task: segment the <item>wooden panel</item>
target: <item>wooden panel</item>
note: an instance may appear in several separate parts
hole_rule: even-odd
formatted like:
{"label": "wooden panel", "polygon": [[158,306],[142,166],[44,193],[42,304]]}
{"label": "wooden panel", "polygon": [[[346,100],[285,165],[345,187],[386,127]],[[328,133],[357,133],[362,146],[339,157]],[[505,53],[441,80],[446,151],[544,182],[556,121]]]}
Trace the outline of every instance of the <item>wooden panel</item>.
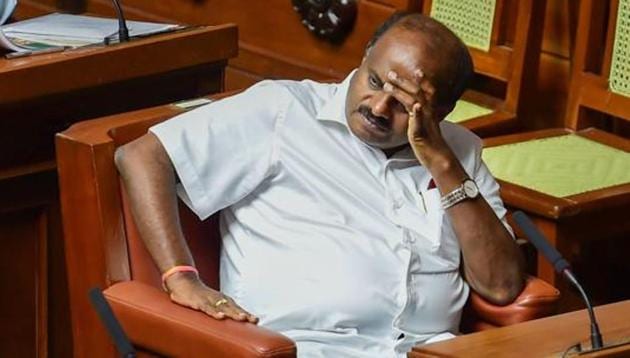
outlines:
{"label": "wooden panel", "polygon": [[261,77],[235,67],[227,67],[225,72],[226,90],[230,91],[249,87],[264,78]]}
{"label": "wooden panel", "polygon": [[[223,89],[223,68],[229,57],[236,54],[236,29],[233,25],[211,28],[204,27],[108,47],[99,47],[19,59],[0,59],[0,153],[0,235],[3,245],[1,253],[3,291],[0,306],[0,357],[73,356],[72,332],[79,333],[75,324],[71,328],[70,301],[66,272],[65,249],[62,235],[53,142],[55,133],[80,120],[166,103],[219,91]],[[34,14],[47,6],[22,7],[20,14]],[[82,306],[82,312],[73,304],[73,317],[80,317],[92,308]],[[87,300],[86,289],[75,293],[76,299]],[[78,273],[89,265],[90,256],[86,254],[87,265],[72,268]],[[96,324],[82,328],[81,333],[91,332]],[[82,356],[91,356],[88,344]],[[104,349],[97,354],[108,354]]]}
{"label": "wooden panel", "polygon": [[572,17],[576,16],[575,10],[571,4],[575,0],[548,0],[544,18],[538,21],[544,21],[544,31],[542,47],[543,52],[565,59],[570,59],[571,42],[573,38],[571,31],[571,22]]}
{"label": "wooden panel", "polygon": [[[51,233],[55,226],[50,226],[48,221],[56,219],[49,217],[55,206],[55,196],[57,184],[54,172],[50,171],[45,173],[0,179],[0,239],[2,246],[0,253],[0,280],[3,284],[3,291],[0,300],[0,357],[46,357],[48,350],[49,334],[48,330],[49,320],[49,301],[61,302],[66,295],[51,298],[48,294],[49,280],[60,283],[58,272],[53,273],[49,272],[49,257],[48,252],[51,235],[59,237],[58,233]],[[64,351],[63,343],[68,341],[61,336],[55,336],[60,338],[57,343],[60,353]],[[67,305],[63,312],[68,313]],[[37,182],[37,188],[31,188]],[[70,353],[66,348],[65,353]]]}
{"label": "wooden panel", "polygon": [[[46,329],[42,330],[46,323],[46,309],[45,295],[38,297],[37,277],[41,275],[38,262],[45,262],[45,237],[40,236],[45,220],[41,213],[37,211],[28,211],[0,216],[0,233],[3,248],[0,252],[0,267],[3,285],[3,293],[0,297],[0,320],[5,323],[0,326],[0,356],[7,357],[35,357],[45,349]],[[21,269],[17,271],[11,266],[18,263]],[[40,284],[45,286],[43,279]]]}
{"label": "wooden panel", "polygon": [[[564,116],[567,102],[568,86],[570,74],[569,62],[568,60],[549,53],[542,53],[541,55],[539,71],[537,75],[537,82],[534,90],[524,94],[524,99],[530,106],[529,110],[523,111],[521,123],[526,130],[538,129],[558,127],[562,127],[564,122]],[[527,67],[525,70],[527,75]]]}
{"label": "wooden panel", "polygon": [[[290,0],[249,2],[247,7],[241,5],[237,6],[230,0],[216,1],[171,0],[157,2],[149,0],[124,0],[124,4],[128,18],[158,21],[176,21],[194,23],[210,23],[233,22],[240,26],[241,54],[232,64],[235,70],[231,72],[227,80],[226,88],[240,88],[252,83],[255,78],[342,78],[348,70],[357,64],[363,49],[361,43],[365,43],[376,25],[368,22],[384,19],[386,15],[375,15],[379,8],[389,14],[394,9],[420,9],[421,0],[384,0],[362,1],[359,13],[361,24],[363,35],[348,39],[341,47],[347,46],[347,42],[356,41],[357,45],[351,46],[357,53],[321,44],[300,25],[297,17],[290,8]],[[577,15],[577,2],[572,0],[548,0],[544,17],[534,20],[544,22],[544,28],[540,69],[539,74],[530,74],[525,66],[526,73],[537,77],[537,88],[524,95],[524,101],[535,106],[535,110],[525,112],[520,123],[524,129],[536,129],[562,126],[568,86],[569,60],[575,35],[575,23]],[[65,3],[87,3],[86,7],[91,12],[115,16],[109,0],[73,0]],[[19,3],[22,8],[38,4],[41,10],[55,5],[55,0],[26,0]],[[341,68],[336,62],[326,67],[327,60],[321,61],[321,52],[331,52],[324,56],[348,57]],[[277,39],[268,48],[266,42],[256,42],[263,34]],[[245,48],[269,49],[265,53],[251,52],[245,56]],[[300,53],[304,52],[320,52],[318,57]],[[260,62],[273,63],[267,67],[260,66]],[[290,59],[294,65],[284,65],[286,59]],[[266,11],[279,5],[282,10]],[[299,41],[300,47],[288,41]],[[294,47],[293,52],[285,47]],[[278,21],[289,21],[288,25]],[[372,20],[362,20],[365,16]],[[513,8],[514,2],[508,2]],[[281,30],[277,24],[282,24]]]}
{"label": "wooden panel", "polygon": [[35,1],[29,0],[20,0],[18,5],[12,17],[16,20],[20,20],[27,19],[32,17],[45,15],[45,14],[56,11],[56,6],[54,0],[39,0]]}
{"label": "wooden panel", "polygon": [[[531,321],[511,326],[464,336],[441,342],[415,347],[409,357],[413,358],[422,357],[509,357],[518,356],[541,357],[558,357],[571,346],[579,342],[586,348],[590,346],[588,313],[584,310]],[[630,352],[630,322],[627,318],[630,314],[630,300],[594,308],[606,345],[626,343],[617,349],[603,351],[598,354],[586,354],[579,357],[609,356],[614,357],[627,357]],[[577,354],[570,354],[572,358]]]}
{"label": "wooden panel", "polygon": [[[8,60],[0,60],[0,73],[3,82],[0,88],[0,104],[8,104],[36,97],[84,89],[97,82],[101,86],[134,78],[199,66],[234,56],[236,50],[229,45],[236,41],[236,28],[232,26],[219,26],[217,27],[204,27],[171,34],[167,37],[159,36],[107,47],[92,47],[63,52],[63,55],[51,54]],[[127,65],[122,65],[121,59],[127,59]],[[158,58],[162,61],[146,61]]]}
{"label": "wooden panel", "polygon": [[[377,26],[396,10],[417,7],[417,1],[410,0],[358,1],[358,17],[353,31],[341,44],[335,45],[320,39],[307,31],[288,0],[273,0],[248,2],[246,6],[234,6],[234,2],[229,0],[220,0],[209,2],[166,0],[158,2],[147,0],[130,0],[123,2],[129,18],[187,23],[191,24],[232,22],[239,26],[239,41],[241,49],[246,48],[257,56],[236,59],[242,64],[238,68],[247,70],[268,79],[268,73],[251,70],[249,66],[256,67],[260,57],[265,61],[287,63],[291,66],[305,68],[300,78],[341,78],[358,65],[364,52],[364,48]],[[111,2],[104,0],[89,0],[87,11],[101,14],[111,14]],[[277,71],[283,74],[281,66]]]}
{"label": "wooden panel", "polygon": [[537,77],[535,89],[524,94],[523,100],[532,108],[522,113],[520,122],[523,129],[529,130],[563,126],[569,84],[570,64],[570,58],[575,37],[575,23],[577,15],[577,1],[571,0],[548,0],[544,17],[534,21],[544,21],[543,40],[539,71],[536,75],[529,73],[527,63],[524,70],[527,75],[532,75]]}

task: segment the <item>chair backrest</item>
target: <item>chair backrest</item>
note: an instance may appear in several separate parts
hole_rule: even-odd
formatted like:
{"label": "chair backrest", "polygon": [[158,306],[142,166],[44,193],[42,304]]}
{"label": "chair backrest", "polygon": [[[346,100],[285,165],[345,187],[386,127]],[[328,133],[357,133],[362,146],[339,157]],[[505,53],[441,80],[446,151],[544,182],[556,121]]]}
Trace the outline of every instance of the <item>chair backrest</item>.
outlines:
{"label": "chair backrest", "polygon": [[[478,75],[472,89],[466,92],[463,99],[479,104],[496,112],[493,117],[498,120],[515,118],[525,88],[534,88],[539,61],[542,38],[543,22],[546,0],[423,0],[423,13],[428,14],[443,22],[461,38],[468,46],[473,59],[475,71]],[[487,125],[488,115],[464,124],[472,129],[482,128]]]}
{"label": "chair backrest", "polygon": [[565,123],[567,127],[575,130],[593,126],[627,136],[630,132],[630,0],[581,0],[580,5],[575,50],[573,57],[571,82]]}
{"label": "chair backrest", "polygon": [[[114,152],[118,146],[146,132],[149,126],[183,111],[175,106],[162,106],[78,123],[56,136],[56,146],[67,271],[73,335],[74,356],[92,356],[96,350],[100,356],[115,356],[111,341],[89,303],[87,293],[92,287],[105,288],[117,282],[135,279],[160,287],[159,274],[140,241],[126,206],[117,171],[114,164]],[[218,285],[217,262],[214,257],[202,260],[198,252],[204,252],[204,257],[218,251],[218,240],[212,240],[213,229],[207,228],[213,222],[203,223],[194,220],[191,213],[182,208],[182,221],[190,239],[190,244],[198,258],[202,275],[211,284]],[[206,252],[205,247],[211,248]]]}

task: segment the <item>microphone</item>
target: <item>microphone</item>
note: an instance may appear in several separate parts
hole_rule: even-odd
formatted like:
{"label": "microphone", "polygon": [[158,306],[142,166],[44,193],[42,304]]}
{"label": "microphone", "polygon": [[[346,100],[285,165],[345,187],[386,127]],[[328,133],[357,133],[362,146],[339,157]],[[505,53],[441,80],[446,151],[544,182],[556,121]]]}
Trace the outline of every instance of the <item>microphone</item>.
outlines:
{"label": "microphone", "polygon": [[118,18],[119,28],[118,32],[119,42],[125,42],[129,41],[129,33],[121,6],[118,0],[113,0],[113,4]]}
{"label": "microphone", "polygon": [[556,272],[561,273],[567,278],[569,282],[576,287],[582,296],[586,304],[590,320],[591,336],[591,345],[593,350],[600,349],[603,347],[603,341],[590,300],[572,272],[569,264],[553,246],[552,247],[529,218],[521,211],[517,211],[513,214],[513,218],[517,224],[524,232],[527,238],[548,261],[552,263]]}
{"label": "microphone", "polygon": [[131,343],[127,337],[115,316],[110,306],[107,302],[100,289],[96,287],[89,290],[89,295],[90,301],[106,329],[112,338],[117,349],[123,358],[136,358],[136,353]]}

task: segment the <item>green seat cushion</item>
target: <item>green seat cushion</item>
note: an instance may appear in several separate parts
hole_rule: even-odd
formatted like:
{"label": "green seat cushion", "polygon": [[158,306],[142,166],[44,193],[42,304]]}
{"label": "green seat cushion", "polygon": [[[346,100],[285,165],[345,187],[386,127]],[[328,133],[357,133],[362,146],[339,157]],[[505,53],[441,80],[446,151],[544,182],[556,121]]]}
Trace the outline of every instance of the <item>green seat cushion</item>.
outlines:
{"label": "green seat cushion", "polygon": [[524,142],[484,148],[482,155],[483,159],[494,176],[499,179],[556,197],[564,197],[626,183],[630,183],[630,153],[575,135],[571,134],[561,136],[532,140]]}
{"label": "green seat cushion", "polygon": [[451,113],[449,113],[445,119],[449,121],[454,123],[458,123],[492,113],[494,111],[492,110],[461,99],[458,100],[454,109]]}

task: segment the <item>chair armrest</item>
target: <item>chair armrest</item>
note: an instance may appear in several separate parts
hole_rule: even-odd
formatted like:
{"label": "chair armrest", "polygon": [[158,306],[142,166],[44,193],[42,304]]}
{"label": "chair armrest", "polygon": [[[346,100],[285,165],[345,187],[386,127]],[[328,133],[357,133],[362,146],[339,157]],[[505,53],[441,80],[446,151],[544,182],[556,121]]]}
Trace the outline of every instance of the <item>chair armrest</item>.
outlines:
{"label": "chair armrest", "polygon": [[177,305],[170,300],[167,294],[156,288],[136,281],[125,281],[111,286],[105,290],[104,294],[126,333],[134,345],[164,356],[189,357],[207,356],[218,357],[296,357],[296,346],[290,339],[282,335],[250,323],[237,322],[232,320],[216,320],[200,312]]}
{"label": "chair armrest", "polygon": [[473,291],[471,291],[469,306],[478,319],[493,326],[505,326],[547,316],[555,313],[560,296],[560,292],[554,287],[539,278],[528,276],[523,290],[517,298],[510,304],[501,306],[490,303]]}

